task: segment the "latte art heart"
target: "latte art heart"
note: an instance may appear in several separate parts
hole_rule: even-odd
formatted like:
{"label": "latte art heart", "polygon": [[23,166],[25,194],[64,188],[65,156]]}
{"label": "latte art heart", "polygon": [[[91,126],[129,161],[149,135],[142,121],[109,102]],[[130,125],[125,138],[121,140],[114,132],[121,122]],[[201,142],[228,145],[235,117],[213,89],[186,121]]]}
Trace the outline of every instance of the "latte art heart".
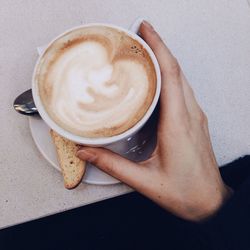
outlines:
{"label": "latte art heart", "polygon": [[43,61],[39,69],[40,72],[37,79],[39,88],[40,97],[48,113],[55,122],[65,129],[75,134],[87,137],[104,137],[111,136],[122,133],[138,122],[143,116],[149,107],[153,99],[155,91],[156,79],[152,61],[146,51],[139,43],[123,33],[111,28],[97,27],[93,29],[83,28],[77,32],[57,40],[54,45],[47,50],[44,56]]}

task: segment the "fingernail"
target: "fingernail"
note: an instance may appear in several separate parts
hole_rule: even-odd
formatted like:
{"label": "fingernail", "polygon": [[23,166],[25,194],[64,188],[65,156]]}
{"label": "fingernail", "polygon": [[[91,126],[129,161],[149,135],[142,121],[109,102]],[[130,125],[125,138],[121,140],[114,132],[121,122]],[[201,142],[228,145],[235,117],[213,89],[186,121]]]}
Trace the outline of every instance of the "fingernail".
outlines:
{"label": "fingernail", "polygon": [[85,160],[89,162],[93,162],[96,158],[97,157],[95,153],[82,149],[80,150],[76,153],[76,156],[81,159]]}
{"label": "fingernail", "polygon": [[153,26],[151,24],[145,20],[144,19],[142,23],[150,30],[154,30]]}
{"label": "fingernail", "polygon": [[78,144],[76,144],[77,150],[78,152],[82,147],[82,145]]}

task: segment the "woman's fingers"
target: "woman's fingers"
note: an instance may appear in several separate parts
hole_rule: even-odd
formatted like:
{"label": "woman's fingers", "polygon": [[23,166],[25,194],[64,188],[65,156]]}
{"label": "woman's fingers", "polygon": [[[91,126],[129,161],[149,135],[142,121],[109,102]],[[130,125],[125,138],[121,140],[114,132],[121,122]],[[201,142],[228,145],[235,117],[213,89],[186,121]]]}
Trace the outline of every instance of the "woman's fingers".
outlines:
{"label": "woman's fingers", "polygon": [[184,95],[181,80],[181,69],[177,61],[170,51],[166,46],[158,34],[148,22],[144,21],[143,22],[140,27],[140,33],[142,37],[152,49],[157,59],[160,66],[162,77],[161,104],[161,112],[175,115],[176,113],[178,118],[187,115],[187,109],[185,103]]}
{"label": "woman's fingers", "polygon": [[174,57],[170,51],[166,46],[159,35],[158,34],[154,29],[153,26],[146,21],[143,21],[140,27],[139,31],[142,38],[144,39],[154,52],[160,65],[162,71],[165,72],[169,71],[175,61]]}
{"label": "woman's fingers", "polygon": [[[148,22],[144,21],[140,28],[140,32],[142,37],[148,44],[154,52],[160,65],[162,76],[161,106],[162,113],[161,117],[171,118],[175,118],[178,122],[178,117],[182,119],[189,116],[188,115],[197,117],[198,118],[202,118],[204,115],[198,103],[197,102],[192,89],[184,75],[176,59],[164,43],[158,34]],[[166,113],[169,115],[166,117]]]}
{"label": "woman's fingers", "polygon": [[132,187],[137,189],[139,184],[140,186],[143,181],[145,176],[148,172],[146,168],[124,158],[117,154],[106,149],[102,148],[83,147],[78,150],[76,156],[81,159],[92,163],[105,172],[114,177],[118,179]]}
{"label": "woman's fingers", "polygon": [[202,116],[204,115],[203,112],[196,99],[192,88],[191,87],[186,78],[185,75],[182,74],[182,82],[184,94],[185,102],[188,110],[191,117],[198,118],[198,120]]}

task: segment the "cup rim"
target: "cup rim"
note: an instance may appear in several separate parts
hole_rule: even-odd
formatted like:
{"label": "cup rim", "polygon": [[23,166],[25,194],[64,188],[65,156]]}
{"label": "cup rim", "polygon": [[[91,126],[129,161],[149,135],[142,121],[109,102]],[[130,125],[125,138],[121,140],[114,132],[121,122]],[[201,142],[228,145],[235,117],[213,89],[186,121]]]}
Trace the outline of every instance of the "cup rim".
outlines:
{"label": "cup rim", "polygon": [[[75,26],[61,33],[49,42],[45,49],[39,56],[36,62],[33,73],[32,78],[32,93],[35,104],[41,117],[49,127],[55,131],[62,136],[66,138],[79,144],[90,145],[90,146],[107,145],[119,141],[128,137],[132,135],[140,129],[147,121],[153,112],[157,104],[160,95],[161,85],[161,76],[159,64],[152,50],[146,42],[139,36],[135,33],[127,29],[120,27],[116,25],[105,23],[100,23],[91,23]],[[45,53],[56,40],[70,32],[81,28],[90,27],[94,26],[101,26],[113,28],[118,30],[124,32],[132,38],[139,42],[147,51],[154,65],[155,70],[156,74],[156,88],[155,95],[152,102],[147,111],[141,119],[133,126],[127,130],[120,134],[108,137],[85,137],[74,134],[64,129],[57,124],[49,115],[46,111],[42,102],[40,98],[38,87],[35,78],[38,66],[42,58]]]}

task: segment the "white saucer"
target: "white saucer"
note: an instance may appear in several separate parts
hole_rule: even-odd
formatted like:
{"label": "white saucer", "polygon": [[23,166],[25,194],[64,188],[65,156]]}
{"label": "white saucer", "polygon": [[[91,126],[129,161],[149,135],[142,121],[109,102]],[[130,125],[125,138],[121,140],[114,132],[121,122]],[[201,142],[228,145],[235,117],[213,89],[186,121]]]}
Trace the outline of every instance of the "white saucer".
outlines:
{"label": "white saucer", "polygon": [[[55,148],[52,141],[49,131],[49,128],[43,120],[38,116],[34,116],[29,118],[29,123],[31,131],[32,136],[36,145],[41,153],[50,164],[58,170],[61,171],[60,167],[58,163]],[[120,182],[116,179],[108,175],[97,168],[87,163],[87,167],[86,172],[83,178],[83,182],[90,184],[96,184],[100,185],[115,184]]]}
{"label": "white saucer", "polygon": [[[29,117],[29,123],[32,136],[36,145],[41,153],[48,162],[54,167],[58,170],[61,171],[58,163],[55,149],[49,132],[49,128],[43,120],[38,116]],[[122,155],[134,161],[139,161],[147,159],[151,154],[154,148],[155,142],[155,138],[154,134],[155,128],[152,127],[152,119],[139,131],[138,135],[141,139],[142,144],[134,146],[133,137],[128,139],[127,143],[131,145],[130,149]],[[82,181],[89,184],[106,185],[119,183],[120,181],[108,175],[94,166],[88,163],[87,166],[86,172]]]}

